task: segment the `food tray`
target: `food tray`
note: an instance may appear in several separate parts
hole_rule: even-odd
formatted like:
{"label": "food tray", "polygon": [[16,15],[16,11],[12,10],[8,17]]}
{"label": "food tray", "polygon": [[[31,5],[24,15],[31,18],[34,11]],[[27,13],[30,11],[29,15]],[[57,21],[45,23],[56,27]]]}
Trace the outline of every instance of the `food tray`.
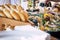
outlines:
{"label": "food tray", "polygon": [[25,25],[29,25],[30,23],[29,22],[25,22],[19,21],[12,19],[1,17],[0,18],[0,25],[3,24],[5,24],[15,26]]}

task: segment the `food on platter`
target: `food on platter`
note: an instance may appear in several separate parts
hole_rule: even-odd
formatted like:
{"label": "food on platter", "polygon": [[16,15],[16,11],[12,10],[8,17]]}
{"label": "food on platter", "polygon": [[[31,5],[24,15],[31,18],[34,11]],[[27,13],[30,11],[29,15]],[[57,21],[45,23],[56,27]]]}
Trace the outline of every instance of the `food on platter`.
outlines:
{"label": "food on platter", "polygon": [[45,29],[46,28],[42,25],[41,24],[40,28],[43,32]]}
{"label": "food on platter", "polygon": [[9,18],[13,18],[12,15],[11,15],[9,10],[5,9],[3,9],[4,14]]}
{"label": "food on platter", "polygon": [[12,5],[10,6],[11,10],[15,10],[16,9],[17,11],[16,5]]}
{"label": "food on platter", "polygon": [[5,8],[6,9],[10,11],[10,6],[12,5],[8,4],[5,4],[3,5]]}
{"label": "food on platter", "polygon": [[0,16],[6,17],[6,16],[3,11],[0,10]]}
{"label": "food on platter", "polygon": [[24,16],[26,22],[28,20],[28,16],[29,17],[27,12],[23,10],[21,10],[21,14]]}
{"label": "food on platter", "polygon": [[15,11],[11,10],[10,13],[15,20],[20,20],[20,17],[19,16]]}
{"label": "food on platter", "polygon": [[20,11],[24,9],[19,5],[16,5],[17,10]]}
{"label": "food on platter", "polygon": [[[25,22],[25,21],[28,21],[28,18],[29,17],[27,12],[23,10],[23,8],[20,5],[5,4],[0,6],[0,9],[3,13],[0,13],[1,16],[5,16],[6,15],[7,18],[15,19],[16,20],[24,21]],[[4,15],[4,14],[6,14]],[[20,10],[21,10],[21,11]]]}
{"label": "food on platter", "polygon": [[5,8],[1,7],[0,6],[0,10],[3,10]]}
{"label": "food on platter", "polygon": [[[5,29],[10,26],[10,29],[14,30],[15,26],[21,25],[25,25],[30,24],[28,20],[28,16],[29,18],[28,13],[29,12],[24,11],[20,5],[19,5],[17,9],[17,5],[7,4],[3,4],[5,5],[1,5],[0,8],[0,20],[2,20],[0,24],[0,25],[4,24],[6,26],[4,27]],[[4,30],[3,27],[2,29]],[[20,9],[20,7],[21,7],[21,8]],[[20,11],[21,10],[23,11]],[[2,26],[1,25],[1,27],[2,27]]]}

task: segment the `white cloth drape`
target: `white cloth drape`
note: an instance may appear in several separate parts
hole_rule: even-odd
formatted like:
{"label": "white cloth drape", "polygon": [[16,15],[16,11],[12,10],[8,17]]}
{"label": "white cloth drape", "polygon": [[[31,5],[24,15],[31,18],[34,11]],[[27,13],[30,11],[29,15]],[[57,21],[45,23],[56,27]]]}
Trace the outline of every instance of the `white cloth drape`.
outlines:
{"label": "white cloth drape", "polygon": [[25,25],[23,26],[16,26],[14,31],[8,30],[10,29],[6,29],[9,31],[4,31],[0,32],[0,40],[50,40],[50,35],[49,34],[35,28],[30,25]]}
{"label": "white cloth drape", "polygon": [[5,4],[10,4],[8,3],[13,4],[15,5],[16,4],[20,4],[20,0],[0,0],[0,5]]}
{"label": "white cloth drape", "polygon": [[15,4],[14,5],[16,4],[21,5],[24,9],[25,11],[27,8],[27,0],[25,3],[24,0],[11,0],[11,4]]}
{"label": "white cloth drape", "polygon": [[6,4],[10,3],[10,0],[0,0],[0,5]]}
{"label": "white cloth drape", "polygon": [[11,0],[11,4],[16,5],[16,4],[20,5],[21,4],[21,0]]}

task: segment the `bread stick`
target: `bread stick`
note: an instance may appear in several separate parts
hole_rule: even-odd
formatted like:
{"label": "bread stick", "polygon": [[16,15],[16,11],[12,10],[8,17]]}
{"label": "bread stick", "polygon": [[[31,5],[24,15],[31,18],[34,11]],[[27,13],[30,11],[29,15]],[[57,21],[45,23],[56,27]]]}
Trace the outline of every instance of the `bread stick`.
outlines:
{"label": "bread stick", "polygon": [[13,17],[15,20],[20,20],[20,18],[18,14],[13,10],[11,10],[10,13]]}
{"label": "bread stick", "polygon": [[10,6],[9,8],[10,4],[8,7],[7,3],[5,6],[4,4],[5,9],[9,10],[10,12]]}
{"label": "bread stick", "polygon": [[9,18],[13,18],[12,15],[11,15],[9,10],[5,9],[3,11],[5,15]]}
{"label": "bread stick", "polygon": [[20,5],[16,5],[18,11],[24,10],[23,9]]}
{"label": "bread stick", "polygon": [[7,16],[3,13],[4,12],[0,10],[0,16],[5,17]]}
{"label": "bread stick", "polygon": [[28,17],[29,17],[27,12],[23,10],[21,10],[21,12],[25,18],[26,21],[28,21]]}
{"label": "bread stick", "polygon": [[25,17],[22,13],[17,10],[14,10],[19,16],[21,20],[22,21],[26,21],[25,18]]}

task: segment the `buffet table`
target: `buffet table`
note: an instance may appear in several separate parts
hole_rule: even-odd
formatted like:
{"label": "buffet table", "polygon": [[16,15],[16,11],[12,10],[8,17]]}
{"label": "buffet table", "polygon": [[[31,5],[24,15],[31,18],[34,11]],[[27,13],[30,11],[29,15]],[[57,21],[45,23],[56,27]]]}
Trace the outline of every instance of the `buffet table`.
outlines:
{"label": "buffet table", "polygon": [[35,28],[29,25],[26,25],[22,26],[16,26],[14,31],[13,31],[8,28],[7,29],[6,31],[0,31],[0,40],[50,40],[50,35],[49,34]]}

